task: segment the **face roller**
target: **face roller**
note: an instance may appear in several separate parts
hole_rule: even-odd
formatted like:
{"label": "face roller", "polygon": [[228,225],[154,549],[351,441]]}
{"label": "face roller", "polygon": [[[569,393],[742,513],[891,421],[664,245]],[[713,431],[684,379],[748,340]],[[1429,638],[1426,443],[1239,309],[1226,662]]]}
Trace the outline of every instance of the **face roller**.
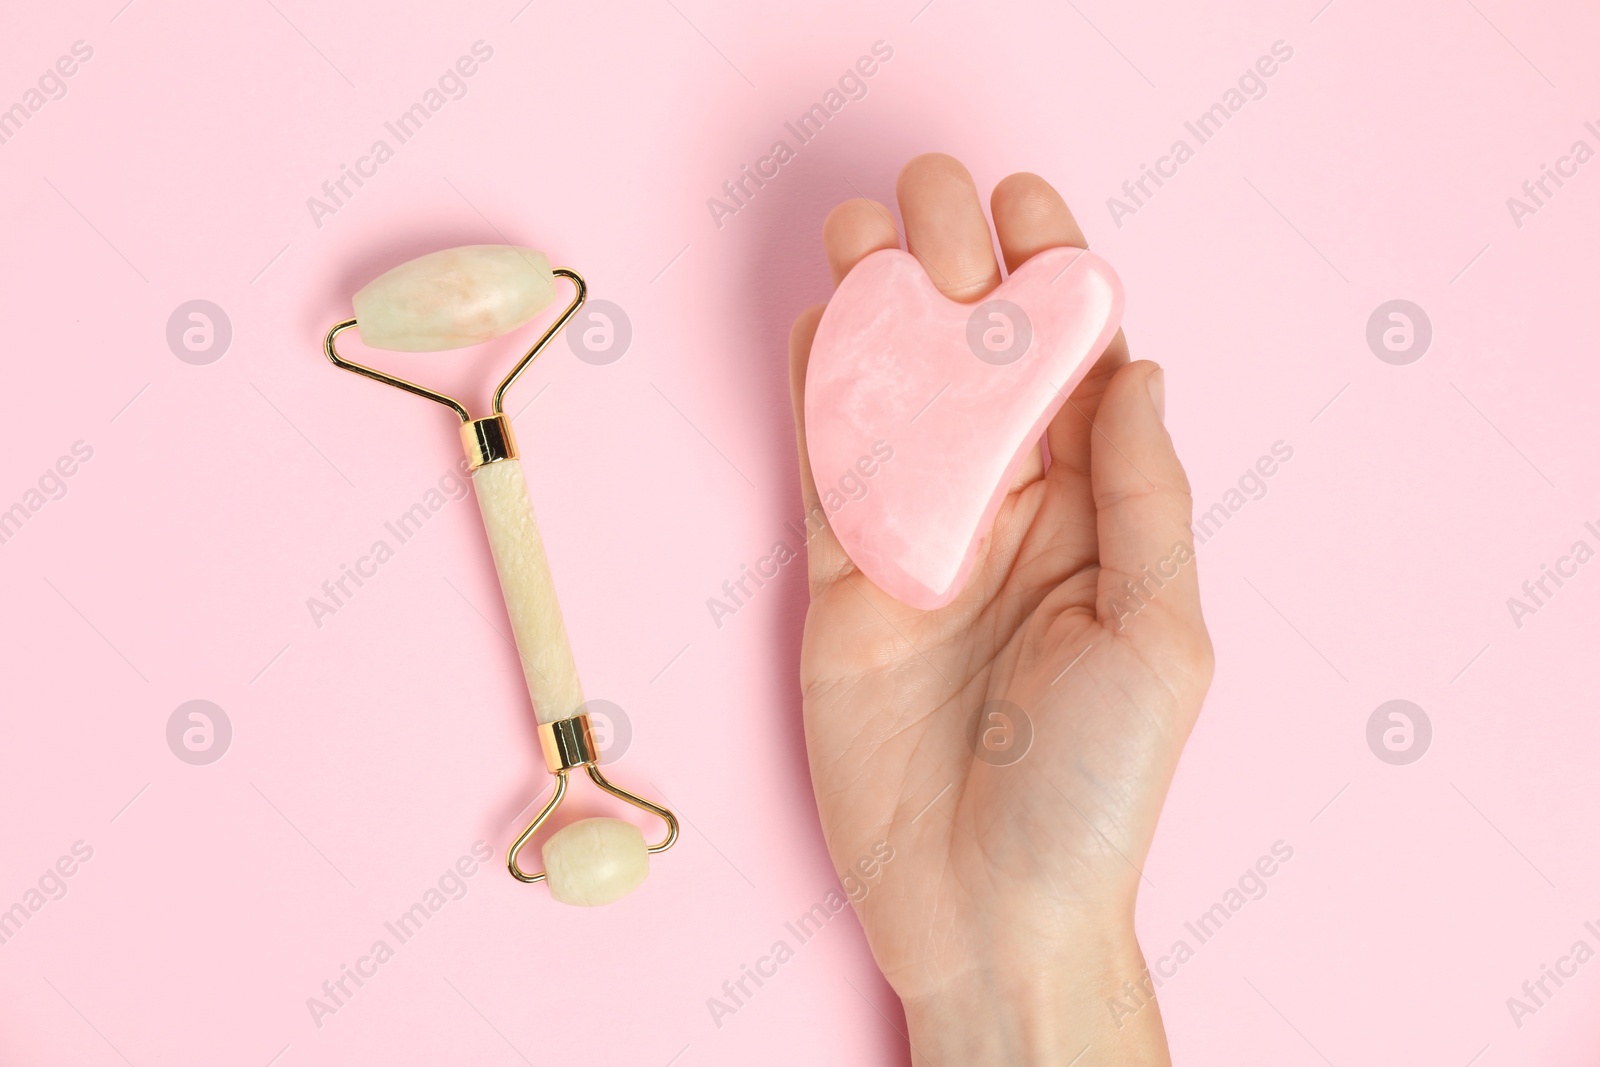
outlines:
{"label": "face roller", "polygon": [[[336,366],[448,406],[461,420],[461,435],[529,693],[537,717],[540,745],[556,784],[550,800],[508,849],[507,862],[511,875],[526,883],[546,881],[555,900],[587,907],[616,901],[636,888],[648,874],[648,856],[668,849],[678,837],[678,823],[672,812],[613,785],[598,769],[599,756],[584,699],[504,402],[507,390],[585,303],[587,285],[575,271],[551,267],[544,254],[525,247],[475,245],[434,252],[402,264],[369,283],[352,297],[355,317],[332,326],[324,339],[324,353]],[[522,327],[555,299],[557,277],[568,280],[576,290],[571,302],[495,388],[490,416],[474,419],[463,405],[451,397],[341,357],[335,348],[338,335],[355,328],[368,347],[405,352],[442,351],[482,343]],[[542,847],[543,871],[529,875],[519,863],[519,855],[565,797],[569,773],[580,766],[600,789],[664,820],[668,831],[661,841],[648,847],[638,827],[613,817],[576,821],[551,835]]]}

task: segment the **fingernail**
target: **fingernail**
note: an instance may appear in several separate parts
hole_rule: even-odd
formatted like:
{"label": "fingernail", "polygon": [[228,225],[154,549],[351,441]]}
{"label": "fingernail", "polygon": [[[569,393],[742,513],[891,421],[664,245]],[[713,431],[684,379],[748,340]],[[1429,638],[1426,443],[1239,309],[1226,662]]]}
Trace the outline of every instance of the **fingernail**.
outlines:
{"label": "fingernail", "polygon": [[1165,404],[1164,399],[1164,370],[1158,366],[1147,377],[1147,386],[1151,402],[1156,412],[1158,419],[1164,423]]}

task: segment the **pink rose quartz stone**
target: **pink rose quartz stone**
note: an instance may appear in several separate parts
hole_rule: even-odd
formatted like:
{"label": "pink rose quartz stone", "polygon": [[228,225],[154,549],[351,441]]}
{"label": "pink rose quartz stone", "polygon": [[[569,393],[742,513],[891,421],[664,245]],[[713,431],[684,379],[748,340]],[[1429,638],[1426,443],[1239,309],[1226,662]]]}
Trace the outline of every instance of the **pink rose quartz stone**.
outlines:
{"label": "pink rose quartz stone", "polygon": [[1103,259],[1079,248],[1052,248],[1033,257],[981,301],[963,304],[941,295],[914,256],[897,249],[879,251],[863,259],[842,282],[822,318],[809,357],[803,401],[810,466],[830,524],[855,565],[886,593],[919,610],[942,607],[960,594],[1014,475],[1057,411],[1114,337],[1121,319],[1124,298],[1118,277]]}

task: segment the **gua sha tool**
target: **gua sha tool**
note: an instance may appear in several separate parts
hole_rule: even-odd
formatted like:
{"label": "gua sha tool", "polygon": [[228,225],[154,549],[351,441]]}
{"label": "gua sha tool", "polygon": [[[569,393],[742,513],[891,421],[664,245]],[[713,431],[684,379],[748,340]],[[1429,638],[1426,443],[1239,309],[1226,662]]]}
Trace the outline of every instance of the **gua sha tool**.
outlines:
{"label": "gua sha tool", "polygon": [[807,364],[804,402],[806,441],[812,472],[832,529],[856,566],[884,591],[912,607],[926,610],[946,605],[961,592],[1012,479],[1056,412],[1117,333],[1123,306],[1122,284],[1105,260],[1080,248],[1054,248],[1033,256],[980,303],[961,304],[940,294],[915,256],[898,249],[879,250],[860,261],[842,281],[821,319]]}
{"label": "gua sha tool", "polygon": [[[598,768],[599,755],[584,699],[504,402],[508,389],[583,305],[587,287],[576,271],[551,267],[543,253],[524,247],[480,245],[438,251],[404,263],[367,284],[353,298],[355,317],[332,326],[324,340],[324,353],[336,366],[450,407],[461,421],[461,436],[538,725],[538,735],[548,768],[556,779],[553,796],[508,849],[509,873],[527,884],[546,880],[553,898],[572,905],[597,905],[613,902],[635,889],[648,874],[648,856],[668,849],[678,837],[678,823],[672,812],[611,784]],[[406,352],[438,351],[482,343],[522,327],[555,299],[557,277],[571,282],[575,297],[493,391],[491,415],[476,419],[454,398],[341,357],[334,346],[340,334],[355,328],[369,347]],[[570,772],[579,767],[604,791],[663,819],[668,832],[660,842],[647,846],[638,827],[611,817],[576,821],[551,835],[542,847],[543,870],[530,875],[519,863],[520,853],[563,800]]]}

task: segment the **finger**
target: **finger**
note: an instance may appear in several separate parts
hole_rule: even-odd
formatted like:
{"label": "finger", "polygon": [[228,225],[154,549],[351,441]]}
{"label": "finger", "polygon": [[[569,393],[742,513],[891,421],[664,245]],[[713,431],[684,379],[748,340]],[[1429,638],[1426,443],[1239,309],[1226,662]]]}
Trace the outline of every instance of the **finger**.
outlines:
{"label": "finger", "polygon": [[1129,363],[1130,357],[1125,335],[1120,329],[1086,376],[1079,382],[1066,402],[1048,426],[1046,436],[1052,460],[1052,469],[1058,476],[1067,475],[1087,479],[1090,473],[1091,443],[1094,421],[1106,390],[1118,371]]}
{"label": "finger", "polygon": [[804,526],[806,532],[808,573],[813,591],[845,574],[850,566],[848,558],[827,522],[809,462],[804,415],[805,375],[811,346],[824,309],[819,305],[802,312],[792,326],[789,344],[789,358],[791,397],[796,431]]}
{"label": "finger", "polygon": [[823,224],[823,243],[835,286],[864,257],[883,248],[899,248],[899,233],[886,207],[867,198],[844,201],[830,212]]}
{"label": "finger", "polygon": [[1101,567],[1097,603],[1101,622],[1114,633],[1129,634],[1190,653],[1210,655],[1201,614],[1190,523],[1192,504],[1188,482],[1163,423],[1164,381],[1161,368],[1146,360],[1121,368],[1109,382],[1098,409],[1091,446],[1091,468]]}
{"label": "finger", "polygon": [[789,342],[789,378],[794,422],[797,434],[797,447],[800,464],[800,476],[802,503],[808,514],[821,503],[809,462],[804,421],[805,374],[811,345],[824,309],[820,304],[803,311],[792,324]]}
{"label": "finger", "polygon": [[[945,296],[962,301],[976,300],[1000,283],[1000,270],[994,255],[991,231],[970,173],[960,162],[947,155],[932,153],[913,158],[902,170],[897,183],[897,193],[906,229],[907,247],[917,257],[935,285]],[[1037,447],[1024,460],[1007,489],[1011,493],[1043,476],[1043,456]]]}
{"label": "finger", "polygon": [[1074,569],[1097,561],[1099,554],[1098,530],[1090,472],[1094,418],[1108,384],[1127,361],[1126,347],[1118,343],[1106,351],[1047,426],[1046,439],[1049,451],[1048,490],[1040,516],[1040,531],[1051,531],[1047,544],[1054,550],[1059,550]]}
{"label": "finger", "polygon": [[1008,493],[1014,493],[1041,478],[1044,473],[1044,459],[1041,447],[1035,444],[1020,465],[1017,472],[1012,478],[1007,490]]}
{"label": "finger", "polygon": [[1008,273],[1013,272],[1037,252],[1056,247],[1087,248],[1087,241],[1060,194],[1045,179],[1030,173],[1015,173],[1002,180],[991,194],[991,209],[996,233]]}
{"label": "finger", "polygon": [[[1084,236],[1060,194],[1042,178],[1030,173],[1015,173],[1002,180],[991,194],[991,209],[995,230],[1007,271],[1012,273],[1038,252],[1055,247],[1087,247]],[[1013,491],[1040,477],[1043,472],[1042,456],[1037,452],[1024,463],[1012,487]],[[1051,443],[1052,457],[1058,444],[1068,456],[1069,462],[1076,461],[1081,465],[1086,456],[1081,454],[1087,438],[1083,432],[1077,432],[1075,438]],[[1071,433],[1079,423],[1086,429],[1087,425],[1080,417],[1075,424],[1058,416],[1051,424],[1061,423],[1063,431]]]}
{"label": "finger", "polygon": [[[1087,240],[1063,198],[1045,179],[1028,172],[1009,175],[996,187],[990,201],[995,227],[1008,272],[1014,271],[1038,252],[1054,247],[1087,248]],[[1076,387],[1073,394],[1047,428],[1047,440],[1053,464],[1062,464],[1062,472],[1087,477],[1089,465],[1089,441],[1092,423],[1102,395],[1111,378],[1129,359],[1126,339],[1120,330],[1090,373]]]}
{"label": "finger", "polygon": [[1000,277],[989,226],[970,173],[960,162],[944,154],[933,153],[915,157],[900,172],[896,190],[905,227],[908,250],[916,256],[938,289],[952,299],[970,302],[999,284]]}

